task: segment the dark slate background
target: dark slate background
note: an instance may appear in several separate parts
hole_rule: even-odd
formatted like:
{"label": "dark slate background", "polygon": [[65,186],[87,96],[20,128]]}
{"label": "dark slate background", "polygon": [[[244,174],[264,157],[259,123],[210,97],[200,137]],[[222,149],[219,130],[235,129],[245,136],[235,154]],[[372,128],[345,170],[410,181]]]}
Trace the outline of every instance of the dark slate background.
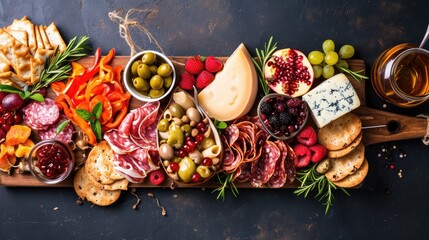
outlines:
{"label": "dark slate background", "polygon": [[[277,190],[241,189],[238,199],[229,194],[224,202],[216,200],[216,195],[209,190],[191,189],[138,189],[137,193],[142,199],[137,211],[132,209],[135,199],[129,192],[123,194],[120,200],[110,207],[99,207],[86,203],[80,206],[75,204],[77,197],[72,188],[16,188],[0,187],[0,239],[347,239],[422,239],[427,235],[429,206],[429,166],[428,147],[423,145],[420,139],[368,146],[365,150],[370,164],[369,174],[362,188],[350,190],[350,198],[337,191],[334,205],[328,215],[324,215],[324,208],[316,199],[296,197],[291,189]],[[90,35],[93,47],[101,47],[104,54],[111,48],[116,48],[118,55],[128,55],[130,51],[124,40],[119,36],[118,26],[108,18],[108,12],[117,10],[123,15],[130,7],[151,10],[146,16],[136,16],[157,39],[168,55],[209,55],[228,56],[243,41],[252,53],[273,35],[279,46],[297,48],[306,53],[312,50],[321,48],[321,44],[327,37],[335,40],[338,46],[347,43],[353,44],[357,49],[356,58],[364,59],[368,76],[376,57],[386,49],[400,43],[420,43],[429,22],[429,1],[402,1],[301,1],[297,0],[281,1],[222,1],[218,0],[194,1],[92,1],[88,0],[74,1],[8,1],[0,0],[0,26],[7,26],[15,19],[26,15],[36,24],[48,24],[54,20],[66,40],[78,35]],[[393,171],[385,167],[387,162],[377,157],[383,147],[388,147],[397,146],[396,156],[401,152],[407,153],[405,158],[394,157],[393,162],[396,167]],[[428,112],[429,102],[415,109],[398,109],[388,104],[384,110],[410,115]],[[367,105],[381,110],[384,102],[375,96],[368,81],[367,86]],[[145,49],[157,49],[143,34],[134,33],[135,42]],[[164,218],[154,199],[146,196],[150,192],[156,195],[169,213]],[[402,169],[404,178],[399,178],[396,172]]]}

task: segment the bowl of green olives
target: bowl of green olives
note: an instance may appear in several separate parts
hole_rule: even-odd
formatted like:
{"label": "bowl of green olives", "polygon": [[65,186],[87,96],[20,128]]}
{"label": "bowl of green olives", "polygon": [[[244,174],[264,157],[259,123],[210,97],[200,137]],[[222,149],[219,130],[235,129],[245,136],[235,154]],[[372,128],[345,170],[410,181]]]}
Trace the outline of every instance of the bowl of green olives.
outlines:
{"label": "bowl of green olives", "polygon": [[132,57],[126,66],[123,74],[124,83],[126,88],[131,94],[134,97],[141,101],[148,102],[158,101],[169,95],[174,87],[176,76],[174,65],[165,55],[156,51],[148,50],[137,53],[134,57]]}

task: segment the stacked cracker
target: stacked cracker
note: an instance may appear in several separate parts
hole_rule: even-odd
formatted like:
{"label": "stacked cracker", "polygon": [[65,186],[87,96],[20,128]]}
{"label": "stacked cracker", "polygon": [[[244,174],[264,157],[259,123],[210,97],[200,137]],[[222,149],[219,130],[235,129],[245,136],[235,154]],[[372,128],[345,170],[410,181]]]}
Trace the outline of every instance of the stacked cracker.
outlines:
{"label": "stacked cracker", "polygon": [[110,146],[106,141],[103,141],[94,146],[90,152],[83,168],[78,171],[74,178],[74,188],[79,197],[100,206],[106,206],[115,202],[119,197],[121,193],[121,190],[127,190],[129,181],[114,170],[113,161],[114,153]]}
{"label": "stacked cracker", "polygon": [[337,186],[347,188],[354,187],[360,184],[365,178],[368,172],[368,163],[364,156],[365,149],[361,141],[362,139],[362,127],[360,119],[354,114],[350,112],[335,120],[318,130],[318,135],[319,143],[325,146],[328,150],[329,169],[324,173],[327,178]]}
{"label": "stacked cracker", "polygon": [[49,26],[35,25],[25,16],[21,19],[15,19],[12,24],[0,30],[0,84],[11,85],[21,88],[27,85],[33,85],[39,82],[41,73],[44,67],[46,60],[54,54],[56,47],[60,51],[66,50],[66,45],[61,36],[55,24],[51,23]]}

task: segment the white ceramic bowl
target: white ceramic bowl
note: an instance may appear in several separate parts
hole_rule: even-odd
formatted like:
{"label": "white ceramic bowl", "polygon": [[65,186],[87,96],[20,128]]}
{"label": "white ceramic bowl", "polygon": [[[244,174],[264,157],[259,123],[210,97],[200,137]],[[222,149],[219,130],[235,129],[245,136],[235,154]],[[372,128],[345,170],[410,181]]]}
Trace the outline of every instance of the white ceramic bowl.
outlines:
{"label": "white ceramic bowl", "polygon": [[[123,79],[125,87],[130,93],[132,96],[141,101],[147,102],[151,102],[158,101],[164,98],[169,95],[172,91],[174,87],[176,79],[176,72],[173,63],[163,54],[156,51],[149,50],[143,51],[138,53],[131,58],[127,64],[124,70],[123,75]],[[133,63],[138,60],[142,58],[143,55],[148,52],[151,52],[155,54],[158,62],[164,63],[168,63],[172,68],[172,82],[171,86],[167,89],[163,95],[157,98],[152,98],[149,96],[143,94],[136,90],[133,84],[131,74],[131,68]]]}

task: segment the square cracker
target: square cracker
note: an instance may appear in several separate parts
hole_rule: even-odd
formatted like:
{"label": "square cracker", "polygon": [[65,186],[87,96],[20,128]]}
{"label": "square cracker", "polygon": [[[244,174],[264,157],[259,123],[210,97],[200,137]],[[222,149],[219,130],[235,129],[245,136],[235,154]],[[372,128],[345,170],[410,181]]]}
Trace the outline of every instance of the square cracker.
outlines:
{"label": "square cracker", "polygon": [[45,47],[45,49],[49,49],[49,50],[53,49],[53,48],[50,43],[46,33],[45,30],[45,28],[41,25],[38,26],[35,27],[39,28],[39,30],[43,43]]}
{"label": "square cracker", "polygon": [[34,24],[29,20],[25,17],[23,19],[19,20],[15,19],[11,26],[6,27],[11,30],[23,30],[27,32],[28,40],[28,47],[29,47],[32,54],[36,51],[37,47],[35,32],[34,28]]}
{"label": "square cracker", "polygon": [[23,30],[3,29],[12,36],[23,44],[27,46],[28,46],[28,39],[27,32]]}
{"label": "square cracker", "polygon": [[47,27],[46,27],[45,31],[50,43],[54,48],[58,47],[59,51],[62,52],[66,49],[67,46],[66,45],[54,22],[53,22]]}
{"label": "square cracker", "polygon": [[37,50],[38,49],[45,49],[44,43],[41,36],[40,30],[39,30],[38,26],[34,26],[36,39],[36,43],[37,47],[36,52]]}

